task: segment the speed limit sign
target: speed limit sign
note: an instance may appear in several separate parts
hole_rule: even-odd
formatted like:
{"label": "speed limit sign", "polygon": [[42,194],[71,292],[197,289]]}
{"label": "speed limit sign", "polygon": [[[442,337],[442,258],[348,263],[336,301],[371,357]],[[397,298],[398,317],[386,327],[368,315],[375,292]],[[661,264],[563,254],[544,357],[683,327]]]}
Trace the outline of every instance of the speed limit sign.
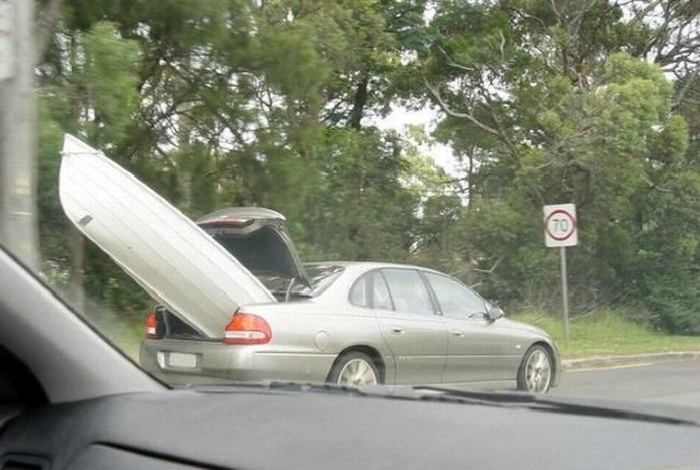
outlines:
{"label": "speed limit sign", "polygon": [[545,243],[547,247],[559,247],[574,246],[578,244],[578,238],[577,221],[575,204],[560,204],[556,205],[548,205],[544,206],[544,221]]}
{"label": "speed limit sign", "polygon": [[567,267],[566,258],[566,247],[570,246],[574,246],[578,244],[578,228],[575,204],[569,203],[570,204],[547,205],[543,207],[544,217],[544,221],[545,243],[547,247],[558,247],[560,252],[563,307],[563,313],[565,340],[568,344],[570,335],[569,321],[568,302]]}

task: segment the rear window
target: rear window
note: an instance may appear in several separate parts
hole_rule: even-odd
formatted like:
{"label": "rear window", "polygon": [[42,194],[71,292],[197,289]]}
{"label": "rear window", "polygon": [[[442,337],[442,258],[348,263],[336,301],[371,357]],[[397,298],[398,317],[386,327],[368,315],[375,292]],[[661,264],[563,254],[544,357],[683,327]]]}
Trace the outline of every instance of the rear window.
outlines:
{"label": "rear window", "polygon": [[350,292],[349,299],[351,304],[361,307],[370,307],[369,288],[369,275],[365,274],[356,281],[353,286]]}
{"label": "rear window", "polygon": [[[319,295],[335,281],[344,269],[342,266],[334,265],[304,265],[305,271],[311,285],[310,288],[302,283],[298,279],[293,280],[291,291],[292,296],[301,297],[314,297]],[[260,280],[278,299],[284,297],[289,287],[290,281],[289,277],[260,274],[253,272]]]}
{"label": "rear window", "polygon": [[349,299],[350,303],[356,306],[378,308],[376,309],[392,310],[393,306],[387,285],[384,278],[378,270],[374,270],[361,276],[354,284],[350,292]]}

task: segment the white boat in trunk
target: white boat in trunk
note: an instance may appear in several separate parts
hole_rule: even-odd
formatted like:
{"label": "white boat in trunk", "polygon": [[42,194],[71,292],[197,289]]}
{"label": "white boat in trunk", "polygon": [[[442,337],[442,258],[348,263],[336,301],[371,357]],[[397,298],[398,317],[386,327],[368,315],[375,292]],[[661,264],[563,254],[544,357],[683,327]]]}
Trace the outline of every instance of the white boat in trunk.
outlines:
{"label": "white boat in trunk", "polygon": [[105,252],[156,299],[192,326],[213,338],[222,337],[224,328],[237,308],[245,304],[275,302],[275,298],[263,284],[231,254],[187,217],[130,173],[98,151],[73,136],[66,134],[63,147],[59,187],[61,204],[70,221],[88,238]]}

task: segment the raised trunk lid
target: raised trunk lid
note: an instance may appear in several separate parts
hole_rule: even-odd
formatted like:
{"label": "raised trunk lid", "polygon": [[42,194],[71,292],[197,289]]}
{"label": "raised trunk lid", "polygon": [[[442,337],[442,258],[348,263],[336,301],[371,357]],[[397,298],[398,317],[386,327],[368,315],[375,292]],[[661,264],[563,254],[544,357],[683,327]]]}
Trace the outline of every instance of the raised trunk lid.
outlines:
{"label": "raised trunk lid", "polygon": [[211,337],[221,337],[225,326],[237,308],[243,304],[275,302],[275,298],[264,285],[224,248],[202,229],[134,176],[98,151],[70,135],[65,135],[60,173],[59,192],[62,206],[69,219],[83,234],[97,245],[153,296],[190,325]]}
{"label": "raised trunk lid", "polygon": [[309,280],[286,228],[286,218],[281,214],[269,209],[254,207],[235,207],[217,211],[204,216],[197,220],[197,224],[213,237],[254,274],[258,276],[277,276],[290,280],[295,279],[301,283],[310,286]]}

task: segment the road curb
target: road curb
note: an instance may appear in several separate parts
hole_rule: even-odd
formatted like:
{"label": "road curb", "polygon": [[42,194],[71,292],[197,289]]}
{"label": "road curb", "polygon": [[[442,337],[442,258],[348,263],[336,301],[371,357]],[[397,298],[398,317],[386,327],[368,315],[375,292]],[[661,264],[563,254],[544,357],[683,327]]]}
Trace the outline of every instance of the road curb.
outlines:
{"label": "road curb", "polygon": [[597,356],[575,359],[561,360],[562,368],[566,370],[572,370],[586,368],[592,368],[612,366],[658,361],[667,361],[676,360],[695,359],[700,358],[700,351],[675,351],[671,352],[666,352],[613,356]]}

